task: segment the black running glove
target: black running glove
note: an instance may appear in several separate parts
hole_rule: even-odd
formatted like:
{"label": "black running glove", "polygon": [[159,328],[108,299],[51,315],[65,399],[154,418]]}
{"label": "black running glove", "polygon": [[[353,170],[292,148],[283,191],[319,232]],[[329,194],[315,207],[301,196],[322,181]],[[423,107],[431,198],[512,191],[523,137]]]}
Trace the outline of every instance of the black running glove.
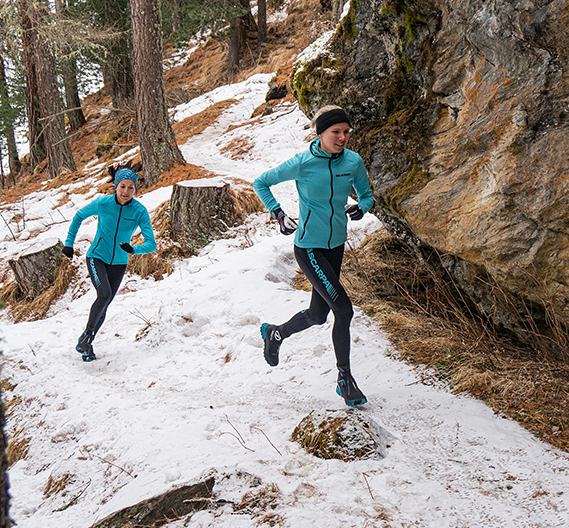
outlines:
{"label": "black running glove", "polygon": [[126,252],[130,254],[134,254],[134,249],[130,244],[126,243],[120,243],[120,247]]}
{"label": "black running glove", "polygon": [[69,246],[64,246],[61,250],[64,255],[70,259],[72,259],[74,254],[74,252],[73,247]]}
{"label": "black running glove", "polygon": [[359,220],[363,218],[364,214],[362,210],[358,204],[354,204],[350,205],[347,205],[345,209],[351,220],[355,221]]}
{"label": "black running glove", "polygon": [[271,218],[278,221],[281,233],[285,235],[289,235],[293,233],[298,228],[298,224],[294,220],[290,218],[279,208],[271,212]]}

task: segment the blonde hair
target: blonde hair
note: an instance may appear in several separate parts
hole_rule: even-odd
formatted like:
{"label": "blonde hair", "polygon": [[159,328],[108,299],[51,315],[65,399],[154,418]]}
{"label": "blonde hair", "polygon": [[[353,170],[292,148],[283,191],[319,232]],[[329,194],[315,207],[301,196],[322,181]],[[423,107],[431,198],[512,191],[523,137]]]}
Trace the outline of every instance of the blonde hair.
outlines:
{"label": "blonde hair", "polygon": [[338,109],[343,110],[340,106],[334,105],[325,105],[318,110],[311,121],[310,127],[316,130],[316,120],[322,115],[332,110],[336,110]]}

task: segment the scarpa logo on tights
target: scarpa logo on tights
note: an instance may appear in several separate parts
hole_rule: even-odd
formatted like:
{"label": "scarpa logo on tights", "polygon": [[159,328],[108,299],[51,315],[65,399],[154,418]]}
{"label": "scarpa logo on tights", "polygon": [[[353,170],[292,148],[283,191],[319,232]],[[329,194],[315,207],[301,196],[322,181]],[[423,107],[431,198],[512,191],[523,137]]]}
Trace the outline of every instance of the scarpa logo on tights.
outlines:
{"label": "scarpa logo on tights", "polygon": [[337,299],[339,295],[338,293],[322,271],[315,257],[312,249],[308,249],[307,254],[310,260],[310,262],[318,277],[321,281],[333,302]]}

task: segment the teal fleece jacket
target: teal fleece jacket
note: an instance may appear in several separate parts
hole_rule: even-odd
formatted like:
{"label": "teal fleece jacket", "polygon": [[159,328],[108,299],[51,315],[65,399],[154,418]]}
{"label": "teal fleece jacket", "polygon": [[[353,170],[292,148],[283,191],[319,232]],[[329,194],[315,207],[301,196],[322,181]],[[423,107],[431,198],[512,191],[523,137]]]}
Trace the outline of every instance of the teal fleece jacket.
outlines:
{"label": "teal fleece jacket", "polygon": [[85,219],[94,215],[98,216],[98,223],[95,238],[87,253],[87,257],[97,258],[110,265],[115,264],[128,264],[129,254],[120,247],[119,243],[129,243],[134,232],[140,226],[144,240],[143,244],[133,246],[134,254],[143,254],[155,251],[156,244],[148,212],[140,202],[134,199],[124,205],[119,205],[114,194],[95,199],[94,201],[82,208],[75,214],[69,229],[65,245],[72,247],[80,226]]}
{"label": "teal fleece jacket", "polygon": [[299,199],[299,227],[295,235],[295,245],[302,248],[323,248],[332,249],[345,243],[347,236],[347,218],[345,207],[352,188],[355,190],[360,208],[365,214],[373,207],[374,202],[363,160],[357,153],[345,148],[340,154],[332,155],[325,152],[320,148],[320,138],[312,141],[308,150],[294,156],[277,167],[266,172],[254,180],[253,187],[269,212],[280,208],[269,187],[288,180],[295,180]]}

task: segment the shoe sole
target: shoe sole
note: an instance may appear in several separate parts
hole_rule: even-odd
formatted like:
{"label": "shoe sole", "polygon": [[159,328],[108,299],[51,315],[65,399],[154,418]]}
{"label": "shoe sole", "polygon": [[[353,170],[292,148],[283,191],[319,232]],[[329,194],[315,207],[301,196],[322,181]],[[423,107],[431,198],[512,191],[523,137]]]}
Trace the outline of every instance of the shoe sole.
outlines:
{"label": "shoe sole", "polygon": [[[344,399],[345,402],[347,406],[352,407],[358,407],[367,403],[367,399],[365,396],[361,399],[357,400],[348,400]],[[343,398],[342,394],[339,387],[337,385],[336,390],[336,392],[339,396]]]}
{"label": "shoe sole", "polygon": [[80,349],[77,345],[76,350],[76,351],[82,355],[82,358],[84,362],[89,362],[93,361],[97,359],[94,353],[89,353],[89,351],[87,351]]}
{"label": "shoe sole", "polygon": [[266,361],[269,365],[273,367],[277,366],[279,362],[279,358],[278,353],[275,360],[268,352],[267,328],[270,326],[268,323],[265,323],[261,326],[260,331],[261,335],[264,342],[264,357]]}

